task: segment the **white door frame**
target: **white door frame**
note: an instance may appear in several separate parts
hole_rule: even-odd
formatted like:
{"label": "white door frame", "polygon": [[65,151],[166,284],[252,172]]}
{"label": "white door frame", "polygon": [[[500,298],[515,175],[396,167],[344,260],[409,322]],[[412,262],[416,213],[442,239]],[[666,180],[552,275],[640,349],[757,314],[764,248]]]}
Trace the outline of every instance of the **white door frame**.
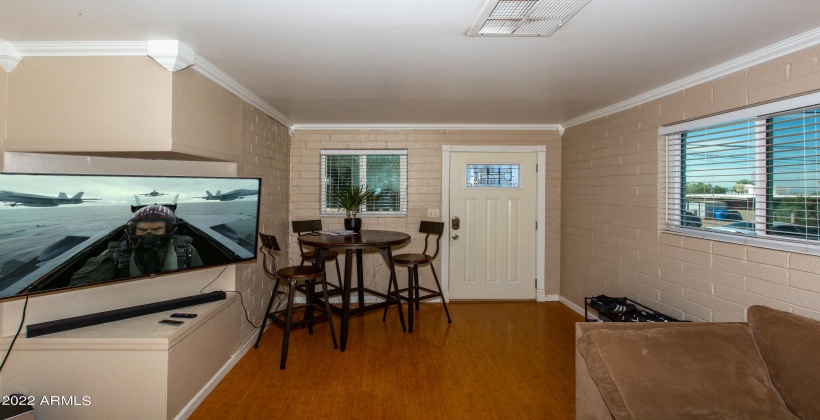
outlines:
{"label": "white door frame", "polygon": [[[537,153],[536,161],[538,169],[536,176],[537,180],[537,216],[538,232],[536,236],[536,301],[542,302],[546,301],[545,288],[545,256],[546,234],[545,212],[546,202],[546,145],[530,146],[482,146],[460,145],[442,145],[442,194],[441,215],[445,224],[444,239],[449,239],[450,220],[450,156],[451,152],[480,152],[503,153],[522,153],[533,152]],[[441,249],[442,257],[442,267],[441,282],[445,298],[449,303],[449,248],[450,240],[443,240]]]}

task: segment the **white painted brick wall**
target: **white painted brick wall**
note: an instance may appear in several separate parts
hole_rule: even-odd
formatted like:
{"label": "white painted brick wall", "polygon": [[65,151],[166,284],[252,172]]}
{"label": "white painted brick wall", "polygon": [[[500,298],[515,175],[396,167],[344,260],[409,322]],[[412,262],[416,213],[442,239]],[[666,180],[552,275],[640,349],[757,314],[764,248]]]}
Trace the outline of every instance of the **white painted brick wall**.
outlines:
{"label": "white painted brick wall", "polygon": [[[290,207],[291,220],[317,219],[320,213],[320,149],[406,149],[408,153],[408,217],[390,217],[378,218],[363,216],[363,227],[406,232],[412,235],[411,242],[393,252],[420,252],[423,247],[423,235],[418,234],[419,221],[427,219],[427,208],[441,208],[441,171],[442,145],[501,145],[520,146],[547,145],[546,233],[547,239],[545,256],[540,257],[546,260],[546,294],[557,294],[559,290],[560,268],[560,230],[561,154],[560,135],[553,131],[476,131],[454,130],[411,130],[389,131],[297,131],[292,142],[291,157],[291,172],[293,176]],[[386,292],[388,274],[378,253],[365,256],[365,282],[367,287]],[[327,229],[342,228],[342,217],[323,217],[323,227]],[[430,269],[419,269],[420,281],[424,287],[433,287],[433,280]],[[407,272],[398,267],[399,284],[406,284]],[[294,235],[290,234],[290,249],[299,249]],[[299,264],[298,253],[291,253],[291,263]],[[441,260],[437,258],[435,267],[441,278]],[[333,273],[330,280],[336,279]]]}
{"label": "white painted brick wall", "polygon": [[[290,136],[287,127],[249,104],[244,104],[243,143],[245,152],[239,164],[239,176],[260,177],[262,181],[262,192],[259,197],[260,201],[259,231],[275,235],[281,244],[286,244],[289,230],[288,216],[290,211],[289,205],[290,181]],[[237,265],[237,290],[242,293],[246,309],[251,320],[257,325],[261,324],[273,284],[264,273],[261,265],[263,260],[260,254],[256,263]],[[243,315],[240,321],[242,330],[241,337],[246,337],[253,333],[253,327],[247,323]],[[288,250],[285,246],[276,261],[280,267],[289,260]]]}
{"label": "white painted brick wall", "polygon": [[561,295],[582,307],[584,297],[605,293],[612,296],[626,296],[659,310],[691,320],[720,321],[743,320],[747,306],[762,304],[820,319],[820,257],[660,233],[659,227],[663,220],[663,142],[657,135],[658,126],[820,89],[820,47],[812,47],[593,121],[568,128],[564,134],[561,147]]}

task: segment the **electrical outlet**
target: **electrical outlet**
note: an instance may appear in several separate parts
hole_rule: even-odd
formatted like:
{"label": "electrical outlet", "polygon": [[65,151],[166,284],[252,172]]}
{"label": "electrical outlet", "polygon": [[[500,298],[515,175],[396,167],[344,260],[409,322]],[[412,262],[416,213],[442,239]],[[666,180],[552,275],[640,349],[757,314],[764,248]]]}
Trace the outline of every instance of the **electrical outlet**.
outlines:
{"label": "electrical outlet", "polygon": [[427,209],[427,216],[431,218],[436,218],[440,217],[440,213],[439,209]]}

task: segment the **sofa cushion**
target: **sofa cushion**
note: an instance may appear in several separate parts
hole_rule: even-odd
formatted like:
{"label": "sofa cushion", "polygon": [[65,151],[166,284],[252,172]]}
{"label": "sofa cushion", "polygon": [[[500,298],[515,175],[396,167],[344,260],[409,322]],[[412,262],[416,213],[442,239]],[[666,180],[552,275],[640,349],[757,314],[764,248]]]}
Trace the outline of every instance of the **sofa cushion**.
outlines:
{"label": "sofa cushion", "polygon": [[776,310],[762,306],[751,306],[747,312],[748,323],[760,351],[762,357],[768,368],[772,382],[779,392],[790,410],[801,419],[820,419],[820,393],[816,381],[820,376],[820,321],[814,320],[790,313]]}
{"label": "sofa cushion", "polygon": [[737,418],[750,419],[794,419],[769,379],[768,371],[759,354],[750,330],[743,324],[690,324],[676,328],[663,328],[640,330],[592,330],[578,340],[578,348],[612,415],[617,419]]}

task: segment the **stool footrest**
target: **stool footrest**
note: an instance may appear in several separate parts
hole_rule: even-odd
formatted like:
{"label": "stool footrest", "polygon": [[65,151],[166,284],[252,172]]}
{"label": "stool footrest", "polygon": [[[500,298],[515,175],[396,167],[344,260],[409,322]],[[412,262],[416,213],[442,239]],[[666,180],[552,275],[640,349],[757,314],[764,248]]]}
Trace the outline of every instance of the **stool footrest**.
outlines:
{"label": "stool footrest", "polygon": [[[433,298],[438,297],[443,297],[442,293],[439,293],[438,291],[423,287],[418,287],[419,291],[423,291],[428,293],[419,296],[415,296],[413,300],[419,301]],[[400,293],[407,293],[409,288],[403,288],[395,291],[391,291],[390,295],[398,298],[405,301],[409,301],[409,296],[403,295]]]}
{"label": "stool footrest", "polygon": [[[317,320],[326,320],[327,318],[324,308],[322,308],[317,305],[312,307],[314,313],[312,317],[310,318],[298,320],[293,320],[291,324],[295,326],[300,324],[307,323]],[[286,308],[281,310],[275,311],[267,314],[267,318],[281,326],[285,324]],[[296,318],[296,312],[303,312],[307,309],[307,305],[293,306],[293,317]]]}
{"label": "stool footrest", "polygon": [[[328,294],[341,294],[342,288],[336,285],[327,282]],[[308,286],[306,282],[301,283],[295,286],[295,290],[296,290],[304,294],[307,293]],[[317,282],[315,285],[316,290],[314,292],[315,296],[321,295],[321,284]],[[284,292],[279,291],[283,294]]]}

